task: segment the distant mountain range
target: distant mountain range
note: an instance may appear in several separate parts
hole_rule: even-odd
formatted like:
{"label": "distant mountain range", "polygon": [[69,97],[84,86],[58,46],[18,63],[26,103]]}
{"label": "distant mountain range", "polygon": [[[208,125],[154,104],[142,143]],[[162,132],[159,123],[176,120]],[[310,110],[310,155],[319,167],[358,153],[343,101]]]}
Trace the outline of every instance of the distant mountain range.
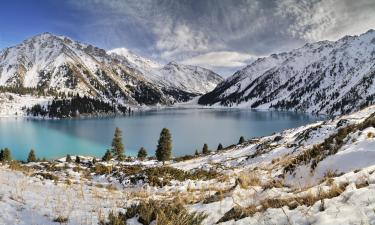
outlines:
{"label": "distant mountain range", "polygon": [[374,103],[375,87],[374,79],[375,75],[375,30],[371,30],[359,36],[346,36],[337,41],[322,41],[305,45],[300,48],[288,52],[273,54],[268,57],[258,59],[243,69],[238,71],[221,83],[212,91],[202,96],[199,100],[199,104],[258,108],[259,109],[266,109],[270,108],[286,110],[294,110],[314,113],[331,114],[331,115],[348,113]]}
{"label": "distant mountain range", "polygon": [[116,102],[128,105],[153,105],[157,104],[168,105],[177,102],[190,100],[192,97],[203,94],[213,89],[217,84],[223,80],[220,76],[209,70],[200,67],[184,65],[172,62],[164,66],[135,54],[125,49],[117,49],[107,52],[102,49],[75,41],[67,37],[53,35],[49,33],[44,33],[23,41],[20,45],[4,49],[0,53],[0,86],[13,87],[26,87],[38,89],[51,89],[61,92],[83,95],[102,100]]}

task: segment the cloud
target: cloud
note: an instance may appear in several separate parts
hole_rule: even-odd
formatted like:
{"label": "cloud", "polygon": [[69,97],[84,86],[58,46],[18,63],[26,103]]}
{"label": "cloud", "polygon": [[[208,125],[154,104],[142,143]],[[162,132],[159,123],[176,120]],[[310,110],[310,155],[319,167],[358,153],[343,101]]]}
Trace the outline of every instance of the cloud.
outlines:
{"label": "cloud", "polygon": [[231,51],[218,51],[216,52],[211,52],[203,54],[181,61],[181,63],[189,65],[194,65],[201,66],[209,68],[220,67],[241,67],[245,66],[252,60],[256,58],[255,56],[249,54]]}
{"label": "cloud", "polygon": [[197,52],[206,51],[210,49],[208,37],[202,32],[191,29],[188,25],[184,24],[180,24],[174,25],[171,23],[164,23],[162,24],[157,24],[154,32],[157,36],[156,46],[155,44],[156,49],[162,52],[161,57],[165,58],[169,58],[177,55],[182,53],[193,52]]}
{"label": "cloud", "polygon": [[375,27],[375,1],[371,0],[358,0],[354,1],[350,0],[313,0],[309,1],[291,0],[278,1],[278,9],[276,15],[279,15],[283,18],[292,18],[288,31],[292,36],[304,38],[305,40],[312,41],[316,41],[324,39],[332,40],[336,40],[346,35],[357,35]]}
{"label": "cloud", "polygon": [[199,1],[191,0],[178,1],[174,0],[105,0],[69,0],[75,8],[89,13],[79,33],[90,39],[95,39],[94,43],[100,43],[108,49],[121,47],[125,47],[134,51],[162,62],[177,61],[214,68],[227,68],[233,71],[242,67],[247,63],[246,59],[255,57],[243,52],[250,52],[255,56],[287,51],[301,46],[306,42],[316,41],[325,39],[334,40],[346,35],[360,34],[371,28],[375,28],[375,0],[369,0],[226,0],[203,0]]}

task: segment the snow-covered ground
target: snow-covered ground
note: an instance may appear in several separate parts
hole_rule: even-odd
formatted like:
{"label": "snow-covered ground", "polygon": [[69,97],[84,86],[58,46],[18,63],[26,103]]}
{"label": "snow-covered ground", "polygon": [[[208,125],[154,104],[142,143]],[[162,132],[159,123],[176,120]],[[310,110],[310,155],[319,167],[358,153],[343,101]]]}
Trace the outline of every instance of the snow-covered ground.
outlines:
{"label": "snow-covered ground", "polygon": [[42,97],[27,95],[21,95],[10,93],[4,92],[6,93],[0,93],[0,117],[23,117],[27,116],[25,108],[29,108],[37,104],[44,105],[48,104],[48,102],[52,100],[52,97]]}
{"label": "snow-covered ground", "polygon": [[[17,167],[6,164],[0,166],[0,206],[2,210],[0,217],[0,224],[54,224],[54,220],[59,217],[67,219],[66,224],[97,224],[99,220],[105,219],[110,211],[125,211],[131,204],[149,200],[184,202],[186,208],[191,212],[197,211],[207,214],[202,224],[291,224],[295,225],[326,224],[375,224],[375,116],[375,105],[355,113],[287,130],[273,135],[247,141],[220,151],[186,160],[167,162],[166,167],[154,160],[141,161],[133,159],[120,163],[114,160],[91,164],[92,158],[82,156],[80,164],[65,162],[65,158],[50,162],[29,163]],[[128,220],[128,224],[139,224],[136,216]],[[339,146],[335,152],[327,150]],[[155,180],[166,182],[160,186]],[[331,143],[321,148],[322,143]],[[311,149],[320,149],[316,152]]]}

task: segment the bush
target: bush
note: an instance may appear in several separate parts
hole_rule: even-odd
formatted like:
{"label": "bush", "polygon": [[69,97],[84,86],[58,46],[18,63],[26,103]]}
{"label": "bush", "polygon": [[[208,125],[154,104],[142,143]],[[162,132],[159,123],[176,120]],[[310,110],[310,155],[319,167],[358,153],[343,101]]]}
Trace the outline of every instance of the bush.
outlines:
{"label": "bush", "polygon": [[59,177],[50,173],[43,173],[39,172],[41,173],[34,173],[33,176],[40,176],[44,178],[45,179],[53,180],[53,181],[57,182],[59,179]]}
{"label": "bush", "polygon": [[36,162],[37,161],[35,153],[36,152],[32,149],[31,149],[28,156],[27,161],[28,163],[32,162]]}
{"label": "bush", "polygon": [[121,225],[126,224],[126,220],[133,218],[137,216],[140,223],[144,225],[148,225],[155,221],[155,225],[200,225],[207,216],[203,213],[195,213],[197,212],[190,213],[182,204],[173,202],[163,202],[151,200],[147,202],[141,202],[137,205],[133,205],[127,209],[125,214],[121,212],[116,215],[112,212],[108,215],[108,222],[101,221],[100,224],[105,225]]}
{"label": "bush", "polygon": [[6,148],[2,149],[0,151],[0,161],[3,162],[8,162],[12,160],[11,152],[10,149]]}
{"label": "bush", "polygon": [[61,224],[62,223],[67,223],[68,222],[68,218],[67,217],[60,216],[56,217],[53,221],[53,222],[57,222]]}
{"label": "bush", "polygon": [[93,172],[100,175],[109,174],[113,171],[112,170],[111,167],[108,167],[101,164],[96,164],[95,167],[91,168],[91,172]]}
{"label": "bush", "polygon": [[140,160],[144,160],[147,156],[147,152],[145,148],[143,147],[141,147],[138,152],[137,156]]}

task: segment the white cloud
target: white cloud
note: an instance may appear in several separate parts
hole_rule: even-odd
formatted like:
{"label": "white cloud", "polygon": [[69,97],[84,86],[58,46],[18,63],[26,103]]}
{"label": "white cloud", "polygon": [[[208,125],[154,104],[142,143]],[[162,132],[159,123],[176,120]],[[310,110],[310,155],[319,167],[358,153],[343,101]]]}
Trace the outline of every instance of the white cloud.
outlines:
{"label": "white cloud", "polygon": [[256,57],[250,54],[249,54],[232,51],[214,51],[216,52],[211,52],[204,54],[203,54],[181,61],[181,63],[190,65],[194,65],[201,66],[209,68],[220,67],[241,67],[246,66],[249,62],[255,58]]}
{"label": "white cloud", "polygon": [[249,54],[241,53],[245,49],[255,55],[266,55],[299,47],[307,41],[316,41],[325,39],[335,40],[343,36],[362,33],[371,28],[375,28],[375,0],[247,0],[218,1],[214,0],[195,1],[147,0],[103,0],[69,0],[75,7],[91,12],[92,17],[86,26],[80,34],[105,42],[108,48],[121,47],[126,47],[163,62],[176,61],[213,68],[218,68],[227,70],[245,66],[253,56]]}
{"label": "white cloud", "polygon": [[170,21],[164,19],[164,22],[155,24],[154,32],[157,37],[156,46],[155,44],[156,49],[162,52],[161,57],[164,58],[169,58],[177,55],[182,53],[195,52],[205,51],[209,49],[209,41],[207,36],[205,36],[203,32],[196,31],[191,29],[188,25],[184,24],[179,24],[175,25]]}
{"label": "white cloud", "polygon": [[313,0],[309,1],[305,0],[284,0],[278,2],[278,9],[276,15],[279,15],[284,18],[294,18],[287,31],[294,37],[301,37],[309,41],[316,41],[325,39],[332,40],[336,40],[346,35],[355,35],[363,33],[370,29],[375,28],[375,0]]}

